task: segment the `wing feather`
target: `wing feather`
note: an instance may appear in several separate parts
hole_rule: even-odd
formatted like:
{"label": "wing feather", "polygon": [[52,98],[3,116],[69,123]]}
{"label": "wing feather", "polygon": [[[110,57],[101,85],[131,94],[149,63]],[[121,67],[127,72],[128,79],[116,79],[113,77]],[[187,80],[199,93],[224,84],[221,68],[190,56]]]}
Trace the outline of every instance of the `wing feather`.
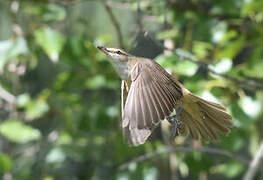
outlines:
{"label": "wing feather", "polygon": [[151,107],[152,106],[150,101],[149,100],[147,92],[147,89],[146,88],[142,88],[140,92],[141,92],[141,94],[140,98],[136,97],[135,99],[138,99],[142,104],[142,108],[138,110],[144,112],[143,116],[136,120],[139,122],[143,121],[143,122],[142,126],[138,126],[139,129],[142,129],[144,127],[151,127],[151,123],[147,122],[151,119],[152,119],[152,115],[150,111]]}
{"label": "wing feather", "polygon": [[131,85],[123,111],[123,123],[124,133],[128,140],[131,145],[138,145],[144,143],[150,134],[154,126],[161,120],[170,115],[176,106],[176,102],[182,97],[182,92],[180,84],[170,75],[158,64],[153,61],[146,59],[146,61],[138,62],[134,67],[131,72]]}
{"label": "wing feather", "polygon": [[152,92],[156,89],[153,88],[153,85],[150,85],[149,89],[152,89],[148,91],[150,97],[153,102],[155,110],[156,113],[158,118],[154,119],[154,123],[159,123],[157,122],[161,119],[164,119],[165,118],[164,111],[163,112],[161,104],[155,92]]}
{"label": "wing feather", "polygon": [[[144,88],[143,91],[144,89],[144,94],[146,98],[145,98],[148,103],[149,104],[151,104],[148,107],[150,112],[150,116],[151,120],[150,119],[146,122],[149,122],[145,125],[150,127],[156,124],[157,122],[158,124],[159,119],[158,110],[156,106],[158,106],[155,101],[155,97],[154,99],[151,89],[150,91],[150,88]],[[143,128],[142,126],[141,128]]]}

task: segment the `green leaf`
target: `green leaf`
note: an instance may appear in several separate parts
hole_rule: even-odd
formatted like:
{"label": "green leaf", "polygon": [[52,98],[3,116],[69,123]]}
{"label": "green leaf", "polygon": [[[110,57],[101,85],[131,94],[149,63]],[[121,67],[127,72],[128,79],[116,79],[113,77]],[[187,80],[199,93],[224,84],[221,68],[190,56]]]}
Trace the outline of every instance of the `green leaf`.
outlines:
{"label": "green leaf", "polygon": [[29,15],[32,16],[36,16],[43,19],[43,20],[47,22],[56,21],[60,21],[64,19],[65,19],[66,15],[65,7],[54,4],[49,4],[33,3],[29,3],[29,5],[25,7],[24,12]]}
{"label": "green leaf", "polygon": [[49,57],[53,62],[57,62],[59,58],[59,54],[61,51],[65,43],[65,39],[63,35],[59,32],[55,30],[48,28],[41,28],[43,29],[39,29],[34,32],[34,35],[37,43],[42,47]]}
{"label": "green leaf", "polygon": [[49,107],[47,103],[43,101],[39,100],[35,101],[31,101],[31,102],[27,104],[26,109],[27,109],[26,114],[26,118],[30,120],[32,120],[40,117],[49,110]]}
{"label": "green leaf", "polygon": [[52,149],[48,154],[46,157],[46,162],[49,163],[56,163],[63,162],[65,159],[65,154],[62,150],[62,149],[57,147],[57,148]]}
{"label": "green leaf", "polygon": [[251,76],[257,78],[262,78],[263,80],[263,70],[262,72],[263,66],[263,61],[261,60],[255,62],[254,63],[247,67],[248,66],[244,66],[243,69],[245,70],[243,70],[246,76]]}
{"label": "green leaf", "polygon": [[248,3],[246,3],[242,9],[241,15],[244,17],[244,16],[248,16],[256,12],[261,12],[263,9],[263,1],[259,0],[254,0],[256,1],[248,1]]}
{"label": "green leaf", "polygon": [[230,69],[231,71],[232,65],[232,61],[228,58],[224,58],[222,59],[214,65],[210,65],[209,67],[213,70],[219,73],[225,73],[229,71]]}
{"label": "green leaf", "polygon": [[244,169],[244,166],[242,164],[234,162],[233,162],[226,164],[222,164],[217,166],[213,168],[213,171],[217,173],[221,173],[225,174],[228,178],[233,178],[240,174]]}
{"label": "green leaf", "polygon": [[252,118],[252,119],[257,117],[260,113],[262,109],[262,105],[260,101],[256,99],[252,99],[251,97],[247,96],[243,97],[239,102],[239,104],[242,109],[246,114],[247,115],[251,118]]}
{"label": "green leaf", "polygon": [[147,180],[147,179],[152,180],[153,179],[157,179],[158,176],[158,172],[157,168],[153,167],[149,167],[151,168],[144,168],[143,170],[144,178]]}
{"label": "green leaf", "polygon": [[157,39],[161,40],[166,39],[173,38],[177,36],[178,34],[178,30],[176,29],[173,29],[169,30],[161,32],[157,35]]}
{"label": "green leaf", "polygon": [[0,124],[0,133],[1,133],[9,140],[16,143],[26,143],[35,140],[39,139],[41,136],[41,134],[39,130],[35,129],[30,126],[26,125],[20,121],[16,120],[7,120]]}
{"label": "green leaf", "polygon": [[191,62],[187,61],[184,61],[177,63],[177,65],[173,67],[173,70],[177,73],[182,75],[191,76],[195,74],[198,68],[199,67],[195,64]]}
{"label": "green leaf", "polygon": [[7,54],[6,58],[9,59],[17,56],[21,54],[24,54],[28,52],[28,48],[26,40],[23,38],[20,38],[16,39],[16,40],[12,42],[12,45],[8,51]]}
{"label": "green leaf", "polygon": [[31,99],[31,97],[27,94],[20,94],[17,99],[17,103],[18,107],[27,109],[26,110],[26,119],[28,120],[32,120],[41,117],[44,113],[48,112],[49,108],[48,104],[43,100],[40,98],[36,99]]}
{"label": "green leaf", "polygon": [[29,95],[27,94],[22,94],[18,96],[17,99],[17,103],[18,107],[25,107],[27,103],[28,104],[31,100],[31,99]]}
{"label": "green leaf", "polygon": [[22,54],[24,54],[28,53],[28,48],[26,40],[23,38],[17,38],[19,39],[12,40],[12,39],[4,41],[0,41],[0,71],[2,71],[4,67],[8,60],[16,57]]}
{"label": "green leaf", "polygon": [[97,89],[105,86],[106,82],[106,81],[105,77],[101,75],[96,75],[98,76],[95,76],[91,78],[87,79],[87,81],[85,83],[86,87],[93,89]]}
{"label": "green leaf", "polygon": [[209,43],[199,41],[195,41],[194,44],[193,50],[194,54],[198,57],[196,58],[202,59],[206,57],[211,49],[214,47]]}
{"label": "green leaf", "polygon": [[245,38],[242,36],[240,37],[236,40],[229,42],[228,42],[224,45],[225,47],[221,50],[216,53],[215,58],[215,59],[220,60],[218,59],[226,58],[233,59],[237,54],[243,47],[245,43]]}
{"label": "green leaf", "polygon": [[0,152],[0,173],[4,173],[11,170],[11,169],[13,165],[13,163],[11,159],[8,155],[5,154]]}
{"label": "green leaf", "polygon": [[[187,61],[180,61],[178,58],[178,56],[173,56],[166,57],[161,55],[156,58],[156,62],[157,62],[162,66],[166,68],[170,69],[174,72],[182,75],[191,76],[195,73],[198,68],[198,66],[194,63]],[[178,55],[182,55],[182,56],[187,58],[188,57],[192,59],[196,58],[192,55],[192,54],[180,49],[177,49],[176,51]]]}
{"label": "green leaf", "polygon": [[55,4],[48,4],[46,9],[45,10],[43,15],[43,19],[46,21],[60,21],[64,19],[65,19],[66,15],[66,13],[65,9],[61,6],[59,6]]}
{"label": "green leaf", "polygon": [[166,68],[167,66],[167,68],[172,67],[176,64],[176,62],[180,61],[179,60],[178,56],[173,56],[175,55],[167,56],[169,57],[162,55],[160,55],[156,57],[155,60],[155,61],[161,65],[161,66]]}

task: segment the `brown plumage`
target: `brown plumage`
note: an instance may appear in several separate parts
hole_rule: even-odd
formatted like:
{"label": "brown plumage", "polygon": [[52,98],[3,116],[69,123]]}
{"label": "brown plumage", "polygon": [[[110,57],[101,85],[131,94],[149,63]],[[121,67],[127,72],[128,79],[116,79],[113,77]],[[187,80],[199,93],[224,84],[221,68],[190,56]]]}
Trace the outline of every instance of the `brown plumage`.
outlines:
{"label": "brown plumage", "polygon": [[192,94],[168,73],[157,62],[144,58],[140,58],[133,56],[118,49],[110,48],[104,48],[100,47],[101,50],[111,57],[111,62],[122,79],[122,117],[123,121],[122,124],[124,137],[127,138],[129,144],[136,146],[144,143],[151,134],[155,126],[162,120],[170,116],[173,111],[181,105],[182,106],[182,110],[178,118],[179,121],[184,122],[178,127],[179,135],[185,135],[189,134],[195,139],[203,139],[207,141],[213,141],[218,140],[218,131],[225,135],[229,133],[230,131],[228,127],[232,125],[231,121],[232,117],[227,113],[225,108],[218,104],[211,102],[205,100]]}

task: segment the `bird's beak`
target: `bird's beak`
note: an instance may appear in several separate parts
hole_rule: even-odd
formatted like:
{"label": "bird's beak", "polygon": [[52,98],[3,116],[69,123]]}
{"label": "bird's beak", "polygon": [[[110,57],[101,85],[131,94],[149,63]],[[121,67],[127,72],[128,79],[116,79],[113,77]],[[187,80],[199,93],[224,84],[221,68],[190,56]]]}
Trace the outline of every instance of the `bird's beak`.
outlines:
{"label": "bird's beak", "polygon": [[108,54],[107,48],[101,46],[97,46],[97,48],[106,54]]}

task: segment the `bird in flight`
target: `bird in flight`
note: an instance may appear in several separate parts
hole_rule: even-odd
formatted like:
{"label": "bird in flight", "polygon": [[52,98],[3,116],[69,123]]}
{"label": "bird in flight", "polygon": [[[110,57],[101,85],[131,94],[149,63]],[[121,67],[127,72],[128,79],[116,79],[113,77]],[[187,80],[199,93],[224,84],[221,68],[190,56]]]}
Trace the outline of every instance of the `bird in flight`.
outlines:
{"label": "bird in flight", "polygon": [[[189,134],[193,137],[191,138],[198,140],[202,139],[206,141],[214,141],[218,140],[218,132],[227,135],[230,131],[229,127],[232,126],[231,119],[233,118],[227,112],[225,108],[219,104],[205,100],[193,94],[189,91],[178,81],[156,62],[146,58],[134,56],[120,49],[114,48],[108,48],[99,46],[98,49],[105,53],[109,58],[111,63],[122,80],[121,90],[122,111],[122,125],[124,138],[128,140],[129,145],[136,146],[144,144],[160,121],[165,119],[169,121],[172,126],[173,137],[180,135],[185,136]],[[175,110],[176,114],[172,115]]]}

